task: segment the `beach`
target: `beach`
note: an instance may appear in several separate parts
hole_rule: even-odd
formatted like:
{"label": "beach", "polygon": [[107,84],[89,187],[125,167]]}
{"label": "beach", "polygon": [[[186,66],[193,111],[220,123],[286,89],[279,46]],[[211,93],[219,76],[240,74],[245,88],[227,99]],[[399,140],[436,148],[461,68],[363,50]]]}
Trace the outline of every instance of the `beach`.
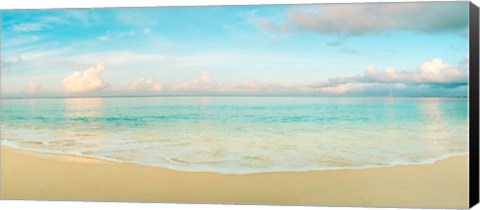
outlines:
{"label": "beach", "polygon": [[121,163],[76,156],[49,154],[16,149],[2,144],[1,149],[1,199],[40,200],[112,201],[139,202],[200,203],[250,204],[295,205],[347,206],[406,207],[443,208],[468,208],[468,155],[452,156],[432,164],[414,165],[400,165],[389,167],[362,169],[326,170],[295,172],[275,172],[244,174],[224,174],[209,172],[187,172],[127,163]]}
{"label": "beach", "polygon": [[469,156],[471,152],[472,97],[469,76],[469,40],[463,36],[469,32],[469,2],[429,2],[421,3],[389,4],[385,3],[365,4],[248,5],[224,6],[23,10],[2,11],[0,111],[0,199],[78,201],[186,203],[360,207],[448,208],[463,209],[469,207]]}

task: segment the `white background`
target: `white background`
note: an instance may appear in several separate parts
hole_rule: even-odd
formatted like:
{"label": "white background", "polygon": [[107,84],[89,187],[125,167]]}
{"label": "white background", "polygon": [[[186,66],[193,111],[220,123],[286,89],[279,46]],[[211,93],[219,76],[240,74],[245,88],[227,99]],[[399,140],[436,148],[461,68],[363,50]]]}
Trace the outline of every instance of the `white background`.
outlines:
{"label": "white background", "polygon": [[[81,8],[104,7],[133,7],[156,6],[177,6],[208,5],[233,5],[256,4],[270,4],[315,3],[336,3],[340,2],[344,3],[353,2],[379,2],[374,0],[296,0],[223,0],[196,0],[165,0],[161,1],[147,0],[111,0],[107,1],[95,0],[12,0],[0,0],[0,9],[30,9],[53,8]],[[150,203],[118,203],[110,202],[106,203],[96,202],[73,202],[65,201],[61,202],[43,201],[0,201],[0,209],[47,209],[51,210],[62,209],[70,209],[74,210],[81,209],[86,209],[90,210],[99,209],[111,209],[120,210],[133,209],[137,210],[152,209],[166,209],[183,210],[181,209],[216,210],[230,209],[235,210],[310,210],[352,210],[357,209],[374,210],[382,210],[383,208],[322,207],[283,206],[233,205],[223,205],[217,204],[213,205],[201,204],[172,204]],[[480,5],[480,0],[472,0],[476,5]],[[402,2],[398,1],[381,0],[384,2]],[[480,210],[480,205],[473,209]]]}

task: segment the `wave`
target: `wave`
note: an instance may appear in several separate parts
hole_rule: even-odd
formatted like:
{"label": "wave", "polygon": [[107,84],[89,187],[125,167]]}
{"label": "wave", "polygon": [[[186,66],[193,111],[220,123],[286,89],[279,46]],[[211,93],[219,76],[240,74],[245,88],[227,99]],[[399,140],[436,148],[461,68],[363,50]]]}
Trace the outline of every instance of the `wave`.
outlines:
{"label": "wave", "polygon": [[[94,155],[82,152],[68,151],[57,151],[34,148],[28,148],[20,146],[8,140],[2,140],[0,144],[16,149],[45,154],[63,155],[74,156],[82,158],[91,158],[103,161],[118,163],[124,163],[133,164],[151,167],[158,167],[176,171],[191,172],[207,172],[223,174],[236,174],[240,175],[265,173],[284,172],[297,172],[320,171],[343,170],[361,170],[375,168],[385,168],[399,166],[432,164],[450,157],[468,155],[468,152],[464,152],[445,154],[434,158],[430,158],[415,162],[393,161],[380,165],[375,165],[332,167],[322,167],[318,168],[305,166],[304,168],[289,169],[285,168],[276,168],[274,167],[266,169],[257,169],[243,170],[235,168],[226,168],[218,169],[220,168],[196,167],[189,167],[192,162],[187,161],[174,158],[165,157],[164,159],[174,165],[170,165],[158,163],[148,163],[140,161],[127,161],[114,158],[111,158],[99,155]],[[222,161],[199,161],[198,163],[206,163],[216,165]],[[35,142],[38,144],[49,144],[45,142]]]}

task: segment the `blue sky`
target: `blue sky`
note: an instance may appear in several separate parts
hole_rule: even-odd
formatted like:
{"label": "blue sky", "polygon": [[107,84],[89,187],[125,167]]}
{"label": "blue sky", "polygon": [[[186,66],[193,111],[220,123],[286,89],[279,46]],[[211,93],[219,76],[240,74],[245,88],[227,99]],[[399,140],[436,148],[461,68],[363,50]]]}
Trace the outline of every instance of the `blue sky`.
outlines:
{"label": "blue sky", "polygon": [[245,94],[250,95],[311,95],[384,96],[392,91],[398,96],[463,96],[467,95],[468,63],[468,2],[432,2],[426,3],[326,4],[308,5],[193,7],[98,9],[34,10],[2,11],[2,44],[1,51],[2,97],[143,95]]}

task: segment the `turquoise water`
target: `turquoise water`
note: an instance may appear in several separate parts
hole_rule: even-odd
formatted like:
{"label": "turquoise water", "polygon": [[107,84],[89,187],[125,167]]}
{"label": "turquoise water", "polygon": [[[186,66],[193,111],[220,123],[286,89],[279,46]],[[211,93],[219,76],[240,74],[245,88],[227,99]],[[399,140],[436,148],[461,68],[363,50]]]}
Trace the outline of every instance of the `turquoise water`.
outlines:
{"label": "turquoise water", "polygon": [[332,98],[310,97],[126,97],[122,98],[15,99],[2,99],[1,122],[1,136],[2,144],[36,151],[87,156],[103,159],[157,166],[186,171],[212,171],[222,173],[249,173],[279,171],[293,171],[377,167],[399,164],[415,164],[428,163],[453,155],[468,153],[468,100],[464,98]]}

